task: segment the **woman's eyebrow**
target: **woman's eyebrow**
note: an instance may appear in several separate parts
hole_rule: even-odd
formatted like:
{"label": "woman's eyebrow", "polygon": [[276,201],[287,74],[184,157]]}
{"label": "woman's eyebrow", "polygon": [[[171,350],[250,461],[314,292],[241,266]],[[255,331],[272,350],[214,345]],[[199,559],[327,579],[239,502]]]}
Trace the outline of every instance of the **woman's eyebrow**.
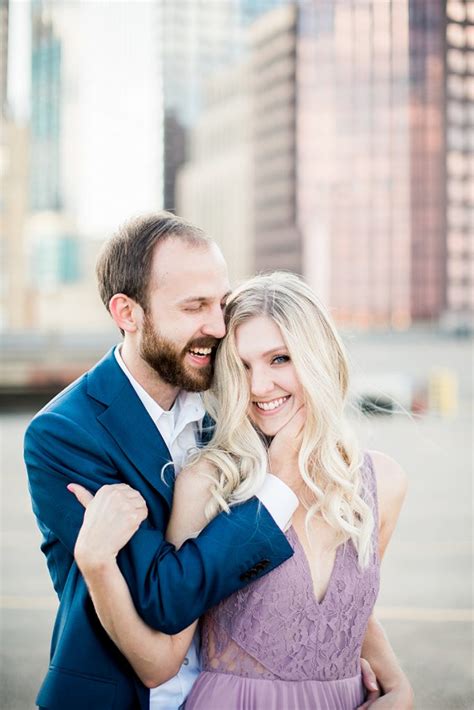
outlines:
{"label": "woman's eyebrow", "polygon": [[[265,352],[260,355],[262,357],[267,357],[277,352],[283,353],[281,352],[287,353],[287,349],[285,345],[281,345],[281,346],[276,347],[269,350]],[[240,356],[240,358],[246,365],[247,363],[246,359]]]}
{"label": "woman's eyebrow", "polygon": [[287,349],[286,346],[283,344],[267,351],[262,354],[263,357],[266,357],[275,353],[279,351],[285,351],[286,353]]}

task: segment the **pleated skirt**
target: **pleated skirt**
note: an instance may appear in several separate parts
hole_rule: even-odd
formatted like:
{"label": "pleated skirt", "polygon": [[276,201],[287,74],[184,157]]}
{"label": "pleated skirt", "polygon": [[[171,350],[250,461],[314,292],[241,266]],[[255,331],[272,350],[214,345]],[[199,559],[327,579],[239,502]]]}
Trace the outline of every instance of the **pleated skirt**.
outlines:
{"label": "pleated skirt", "polygon": [[365,692],[361,675],[345,679],[326,681],[309,680],[301,681],[270,680],[244,677],[230,674],[204,671],[200,674],[185,704],[185,710],[354,710],[364,702]]}

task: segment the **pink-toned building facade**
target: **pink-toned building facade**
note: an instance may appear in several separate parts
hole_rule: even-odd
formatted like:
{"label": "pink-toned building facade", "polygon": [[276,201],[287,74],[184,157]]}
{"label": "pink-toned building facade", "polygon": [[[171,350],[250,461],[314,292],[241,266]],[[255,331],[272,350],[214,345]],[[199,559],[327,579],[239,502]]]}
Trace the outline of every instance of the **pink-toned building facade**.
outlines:
{"label": "pink-toned building facade", "polygon": [[447,1],[446,45],[447,101],[447,152],[446,157],[447,201],[447,315],[455,326],[472,325],[472,317],[474,310],[474,2]]}
{"label": "pink-toned building facade", "polygon": [[446,17],[444,3],[427,0],[410,0],[409,6],[410,90],[410,119],[411,267],[411,309],[413,320],[427,320],[436,318],[443,314],[446,304],[446,211],[445,136],[446,132],[445,63]]}
{"label": "pink-toned building facade", "polygon": [[318,2],[300,9],[297,78],[298,214],[303,246],[304,275],[332,308],[338,322],[353,326],[406,328],[414,320],[436,320],[442,313],[445,302],[444,84],[443,67],[444,20],[441,6],[427,17],[431,4],[423,0],[399,0],[392,2],[335,2],[331,4]]}
{"label": "pink-toned building facade", "polygon": [[[465,125],[470,78],[461,78],[465,106],[449,108],[450,94],[460,90],[459,77],[450,78],[450,64],[461,61],[446,52],[447,27],[445,5],[427,0],[316,0],[284,5],[260,17],[249,29],[248,55],[249,67],[248,96],[251,139],[248,154],[253,164],[251,193],[253,220],[253,266],[256,271],[283,268],[302,273],[333,312],[339,323],[352,327],[407,329],[414,321],[437,322],[450,304],[467,302],[469,237],[467,224],[472,213],[466,167],[472,164],[472,129]],[[464,121],[457,131],[449,127],[454,113]],[[466,18],[460,23],[466,44],[471,36]],[[206,150],[206,165],[220,158],[215,151]],[[472,67],[472,53],[464,57],[463,66]],[[451,147],[452,141],[462,141],[463,151]]]}

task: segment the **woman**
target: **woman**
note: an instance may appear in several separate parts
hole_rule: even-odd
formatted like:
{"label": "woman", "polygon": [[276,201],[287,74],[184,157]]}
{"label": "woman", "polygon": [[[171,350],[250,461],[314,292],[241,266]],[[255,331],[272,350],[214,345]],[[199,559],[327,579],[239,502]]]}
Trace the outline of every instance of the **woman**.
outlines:
{"label": "woman", "polygon": [[[203,529],[212,516],[255,495],[269,467],[278,466],[269,455],[269,441],[285,428],[294,441],[294,476],[299,505],[287,534],[296,554],[272,572],[220,603],[202,618],[202,671],[186,703],[186,710],[217,708],[232,710],[281,709],[310,707],[353,710],[365,701],[360,666],[361,651],[379,587],[379,565],[399,513],[406,489],[406,478],[396,463],[379,453],[362,454],[344,416],[348,384],[348,368],[344,349],[329,317],[307,285],[293,274],[277,273],[252,279],[231,294],[226,307],[227,334],[218,350],[213,388],[207,396],[206,406],[217,423],[209,445],[195,454],[176,480],[172,515],[166,536],[177,546]],[[181,665],[196,625],[171,638],[148,628],[137,614],[124,580],[114,560],[110,561],[107,590],[95,588],[90,559],[94,552],[84,548],[79,537],[75,557],[86,578],[98,614],[105,627],[147,687],[152,687],[173,676]],[[146,514],[145,502],[136,492],[119,485],[137,514],[133,525],[124,520],[121,541],[124,545]]]}

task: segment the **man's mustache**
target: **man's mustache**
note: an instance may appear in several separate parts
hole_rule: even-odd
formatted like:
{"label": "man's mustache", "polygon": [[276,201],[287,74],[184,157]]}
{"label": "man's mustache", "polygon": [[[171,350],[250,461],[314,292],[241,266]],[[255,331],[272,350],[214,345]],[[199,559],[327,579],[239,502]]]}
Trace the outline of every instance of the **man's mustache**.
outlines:
{"label": "man's mustache", "polygon": [[198,348],[211,348],[215,349],[220,341],[217,339],[209,337],[204,337],[200,338],[194,339],[187,344],[185,351],[186,353],[189,349]]}

